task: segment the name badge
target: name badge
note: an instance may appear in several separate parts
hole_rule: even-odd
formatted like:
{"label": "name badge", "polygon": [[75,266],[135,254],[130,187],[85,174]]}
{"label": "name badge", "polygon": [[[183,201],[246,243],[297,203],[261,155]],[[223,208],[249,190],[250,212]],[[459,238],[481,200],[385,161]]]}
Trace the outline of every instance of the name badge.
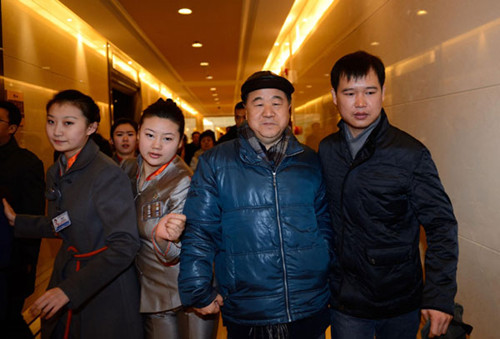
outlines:
{"label": "name badge", "polygon": [[69,217],[69,215],[67,211],[66,211],[52,219],[52,223],[55,231],[56,233],[59,232],[67,227],[71,225],[71,221]]}
{"label": "name badge", "polygon": [[162,201],[156,201],[143,205],[142,208],[142,219],[145,221],[154,218],[158,218],[162,216],[162,205],[163,205]]}

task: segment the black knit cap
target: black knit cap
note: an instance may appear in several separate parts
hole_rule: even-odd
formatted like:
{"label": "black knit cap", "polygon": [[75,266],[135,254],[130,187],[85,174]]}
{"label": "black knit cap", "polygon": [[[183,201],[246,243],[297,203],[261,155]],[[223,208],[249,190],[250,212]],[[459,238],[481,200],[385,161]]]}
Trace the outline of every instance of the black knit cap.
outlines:
{"label": "black knit cap", "polygon": [[270,71],[260,71],[251,75],[244,83],[241,88],[241,97],[243,102],[246,102],[249,93],[256,90],[266,88],[273,88],[278,89],[284,92],[289,99],[291,98],[291,94],[294,92],[294,88],[292,84],[285,78],[278,75]]}

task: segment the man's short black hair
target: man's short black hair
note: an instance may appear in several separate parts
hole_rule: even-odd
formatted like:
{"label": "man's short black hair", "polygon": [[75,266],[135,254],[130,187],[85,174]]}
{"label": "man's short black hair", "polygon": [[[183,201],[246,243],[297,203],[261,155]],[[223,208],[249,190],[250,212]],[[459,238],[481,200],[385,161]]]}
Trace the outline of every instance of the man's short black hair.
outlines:
{"label": "man's short black hair", "polygon": [[235,111],[239,109],[245,109],[244,103],[241,101],[239,102],[235,105],[234,110]]}
{"label": "man's short black hair", "polygon": [[331,71],[331,83],[332,87],[336,92],[341,77],[345,76],[349,82],[352,78],[356,79],[365,77],[372,68],[376,73],[381,87],[383,87],[385,80],[385,67],[381,59],[364,51],[358,51],[353,53],[345,55],[336,62]]}
{"label": "man's short black hair", "polygon": [[21,122],[22,118],[21,112],[17,106],[11,102],[7,101],[0,101],[0,108],[1,108],[5,109],[8,113],[9,125],[14,125],[19,126]]}

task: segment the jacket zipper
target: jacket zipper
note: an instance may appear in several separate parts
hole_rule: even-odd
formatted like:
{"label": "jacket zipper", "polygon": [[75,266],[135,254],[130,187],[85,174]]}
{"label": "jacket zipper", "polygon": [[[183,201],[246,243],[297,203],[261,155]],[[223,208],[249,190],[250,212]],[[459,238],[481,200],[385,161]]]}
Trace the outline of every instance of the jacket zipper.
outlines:
{"label": "jacket zipper", "polygon": [[[350,157],[349,168],[346,174],[342,183],[341,189],[340,206],[340,212],[342,216],[342,222],[341,239],[339,253],[339,258],[340,268],[343,272],[343,252],[344,248],[345,226],[346,224],[344,210],[343,211],[344,201],[344,197],[345,185],[348,177],[354,168],[365,162],[364,161],[358,162],[355,161],[357,157],[355,158]],[[344,273],[340,282],[339,289],[339,300],[341,309],[343,309],[342,298],[341,292],[344,282]],[[350,150],[346,147],[344,151],[350,156]],[[365,143],[356,156],[359,156],[359,152],[365,147],[368,140],[368,138]]]}
{"label": "jacket zipper", "polygon": [[287,316],[289,322],[291,322],[291,318],[289,306],[288,292],[287,271],[286,267],[283,240],[281,224],[280,215],[280,210],[278,200],[278,196],[276,180],[276,171],[273,171],[273,182],[275,197],[277,220],[279,234],[280,242],[280,247],[282,259],[283,271],[284,282],[285,294],[285,300]]}

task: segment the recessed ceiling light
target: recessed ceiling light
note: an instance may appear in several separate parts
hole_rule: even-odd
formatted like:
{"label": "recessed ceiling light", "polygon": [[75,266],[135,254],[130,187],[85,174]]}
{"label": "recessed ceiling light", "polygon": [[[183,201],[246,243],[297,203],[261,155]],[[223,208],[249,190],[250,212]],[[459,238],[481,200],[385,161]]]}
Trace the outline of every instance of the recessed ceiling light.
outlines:
{"label": "recessed ceiling light", "polygon": [[422,15],[426,15],[428,12],[425,10],[419,10],[417,13],[417,15],[422,16]]}
{"label": "recessed ceiling light", "polygon": [[275,46],[279,46],[279,42],[277,42],[273,45]]}
{"label": "recessed ceiling light", "polygon": [[178,13],[184,15],[188,15],[192,14],[192,10],[188,8],[182,8],[178,10]]}
{"label": "recessed ceiling light", "polygon": [[209,66],[209,63],[207,62],[200,62],[200,66],[207,67],[205,66]]}
{"label": "recessed ceiling light", "polygon": [[289,46],[291,44],[289,42],[285,42],[285,46]]}
{"label": "recessed ceiling light", "polygon": [[216,89],[217,88],[213,87],[209,89],[212,91],[216,91]]}
{"label": "recessed ceiling light", "polygon": [[324,73],[324,74],[325,77],[329,77],[331,75],[328,73]]}
{"label": "recessed ceiling light", "polygon": [[312,85],[306,85],[306,88],[312,88]]}
{"label": "recessed ceiling light", "polygon": [[215,97],[219,95],[217,93],[213,93],[213,94],[211,95]]}
{"label": "recessed ceiling light", "polygon": [[376,46],[380,45],[380,43],[376,41],[373,41],[373,43],[372,41],[370,45],[372,46]]}
{"label": "recessed ceiling light", "polygon": [[203,46],[201,42],[197,41],[195,41],[194,43],[193,41],[192,47],[197,48],[199,48]]}
{"label": "recessed ceiling light", "polygon": [[132,61],[128,61],[128,64],[131,65],[132,65]]}
{"label": "recessed ceiling light", "polygon": [[67,19],[68,22],[72,22],[74,20],[70,18]]}
{"label": "recessed ceiling light", "polygon": [[209,75],[208,76],[207,74],[206,79],[209,80],[213,79],[213,76]]}

